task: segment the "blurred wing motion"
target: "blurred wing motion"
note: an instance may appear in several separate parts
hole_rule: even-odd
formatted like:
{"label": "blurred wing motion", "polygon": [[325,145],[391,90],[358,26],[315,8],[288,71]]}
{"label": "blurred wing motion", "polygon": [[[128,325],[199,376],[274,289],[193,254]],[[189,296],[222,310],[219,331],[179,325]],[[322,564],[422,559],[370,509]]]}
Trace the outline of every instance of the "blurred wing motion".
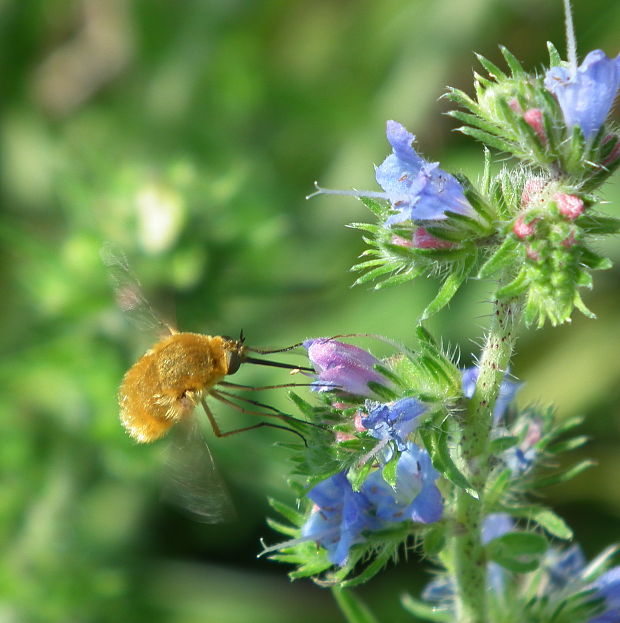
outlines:
{"label": "blurred wing motion", "polygon": [[213,458],[195,417],[188,417],[174,426],[169,435],[169,444],[163,495],[165,499],[189,513],[194,520],[206,523],[217,523],[234,520],[236,516],[230,497],[222,479],[218,472]]}
{"label": "blurred wing motion", "polygon": [[118,306],[139,329],[153,333],[161,337],[177,333],[172,323],[165,322],[151,305],[143,293],[142,287],[139,280],[132,270],[124,253],[108,241],[102,247],[100,251],[101,260],[108,270]]}

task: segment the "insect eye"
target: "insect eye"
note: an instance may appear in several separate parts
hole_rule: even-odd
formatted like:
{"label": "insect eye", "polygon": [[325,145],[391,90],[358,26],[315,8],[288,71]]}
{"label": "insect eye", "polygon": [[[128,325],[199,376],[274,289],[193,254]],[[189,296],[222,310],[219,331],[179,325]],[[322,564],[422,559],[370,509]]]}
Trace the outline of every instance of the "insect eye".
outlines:
{"label": "insect eye", "polygon": [[237,372],[243,360],[239,353],[236,351],[227,351],[227,375],[231,375]]}

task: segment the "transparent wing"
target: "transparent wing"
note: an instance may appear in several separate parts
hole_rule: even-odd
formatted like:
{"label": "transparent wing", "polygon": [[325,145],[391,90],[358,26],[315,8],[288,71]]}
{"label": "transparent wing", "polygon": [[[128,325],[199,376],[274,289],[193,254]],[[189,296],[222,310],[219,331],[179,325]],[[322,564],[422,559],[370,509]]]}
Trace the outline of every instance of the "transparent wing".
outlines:
{"label": "transparent wing", "polygon": [[163,498],[188,512],[193,519],[205,523],[218,523],[235,520],[236,514],[230,496],[215,464],[196,417],[188,417],[173,426],[169,435],[170,439],[163,490]]}
{"label": "transparent wing", "polygon": [[124,253],[111,243],[107,242],[102,247],[100,251],[101,260],[108,270],[118,306],[131,320],[139,329],[155,333],[160,336],[165,336],[177,332],[173,324],[165,321],[153,308],[144,294],[139,280],[132,270]]}

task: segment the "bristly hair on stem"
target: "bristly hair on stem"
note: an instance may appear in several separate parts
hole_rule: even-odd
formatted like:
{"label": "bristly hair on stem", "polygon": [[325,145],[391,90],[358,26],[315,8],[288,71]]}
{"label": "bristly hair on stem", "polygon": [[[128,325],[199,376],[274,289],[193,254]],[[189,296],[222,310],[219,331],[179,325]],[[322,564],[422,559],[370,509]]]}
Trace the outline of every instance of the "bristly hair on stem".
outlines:
{"label": "bristly hair on stem", "polygon": [[567,55],[571,78],[575,78],[577,71],[577,58],[576,41],[570,0],[564,0],[566,37],[567,43]]}

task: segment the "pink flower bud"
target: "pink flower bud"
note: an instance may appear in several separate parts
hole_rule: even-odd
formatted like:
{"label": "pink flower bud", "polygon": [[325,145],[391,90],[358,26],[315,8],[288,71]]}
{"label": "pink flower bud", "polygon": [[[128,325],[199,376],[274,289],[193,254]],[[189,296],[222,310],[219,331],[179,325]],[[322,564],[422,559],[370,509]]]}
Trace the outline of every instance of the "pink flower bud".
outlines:
{"label": "pink flower bud", "polygon": [[536,219],[529,223],[526,223],[524,215],[519,215],[515,221],[513,225],[513,231],[518,238],[523,240],[531,236],[535,233],[535,227]]}
{"label": "pink flower bud", "polygon": [[541,258],[539,253],[530,246],[528,245],[526,249],[526,255],[529,260],[536,262],[540,261]]}
{"label": "pink flower bud", "polygon": [[547,142],[547,138],[544,130],[543,119],[543,114],[541,109],[533,108],[528,110],[523,114],[523,118],[532,128],[534,130],[540,141],[544,146]]}
{"label": "pink flower bud", "polygon": [[514,111],[516,113],[520,114],[522,113],[522,109],[517,99],[518,98],[513,97],[507,102],[510,109]]}
{"label": "pink flower bud", "polygon": [[561,244],[566,248],[571,248],[575,243],[575,233],[573,230],[562,242]]}
{"label": "pink flower bud", "polygon": [[444,249],[451,248],[455,245],[448,241],[440,239],[429,233],[426,229],[420,227],[415,230],[413,237],[413,247],[420,249]]}
{"label": "pink flower bud", "polygon": [[584,212],[584,202],[579,196],[563,193],[556,193],[553,198],[556,201],[559,211],[563,216],[572,221],[579,217]]}
{"label": "pink flower bud", "polygon": [[405,238],[401,236],[395,235],[393,235],[391,241],[392,244],[397,245],[402,247],[411,248],[414,246],[413,240]]}
{"label": "pink flower bud", "polygon": [[355,416],[354,421],[354,426],[356,430],[356,431],[361,432],[365,431],[366,429],[363,422],[363,414],[358,411]]}

